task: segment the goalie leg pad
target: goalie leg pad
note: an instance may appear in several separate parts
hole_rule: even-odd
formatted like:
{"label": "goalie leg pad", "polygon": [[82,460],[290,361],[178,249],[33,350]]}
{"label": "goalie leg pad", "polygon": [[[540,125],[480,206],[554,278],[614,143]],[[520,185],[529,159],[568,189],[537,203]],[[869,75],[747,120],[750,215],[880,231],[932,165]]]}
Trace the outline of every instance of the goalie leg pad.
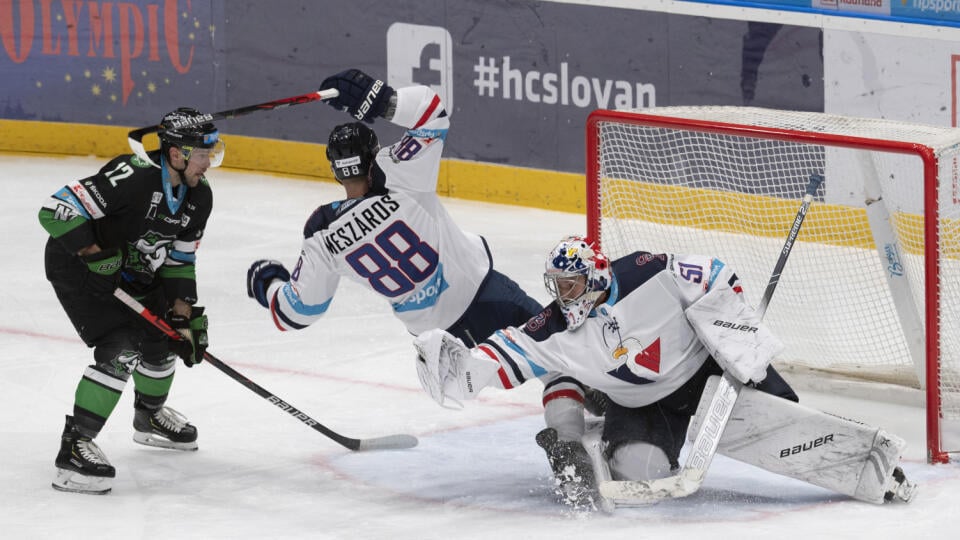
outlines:
{"label": "goalie leg pad", "polygon": [[[721,454],[772,472],[811,483],[866,502],[882,504],[887,494],[902,485],[894,477],[906,441],[880,429],[838,417],[749,388],[744,386],[717,449]],[[688,433],[695,434],[703,414],[698,410]],[[704,392],[708,395],[719,381],[718,377],[711,377]]]}
{"label": "goalie leg pad", "polygon": [[[608,463],[605,456],[605,449],[606,445],[602,438],[603,426],[603,422],[594,422],[586,427],[582,440],[583,445],[590,459],[595,479],[595,485],[599,486],[601,483],[610,481],[612,478]],[[597,492],[595,503],[598,508],[603,511],[609,513],[615,509],[616,502],[603,496]]]}

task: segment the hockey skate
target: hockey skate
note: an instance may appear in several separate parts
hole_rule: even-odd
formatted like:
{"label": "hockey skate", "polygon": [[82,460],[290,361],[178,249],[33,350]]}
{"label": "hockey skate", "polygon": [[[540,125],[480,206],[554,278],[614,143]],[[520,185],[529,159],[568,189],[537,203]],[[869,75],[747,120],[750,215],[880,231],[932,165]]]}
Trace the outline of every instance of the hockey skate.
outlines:
{"label": "hockey skate", "polygon": [[885,502],[896,502],[898,501],[908,503],[913,499],[917,492],[918,488],[917,484],[907,479],[903,471],[900,467],[896,467],[892,473],[893,482],[889,489],[885,494],[884,499]]}
{"label": "hockey skate", "polygon": [[71,416],[67,416],[61,440],[61,447],[55,461],[57,472],[52,484],[53,488],[62,491],[92,494],[105,494],[111,492],[113,479],[115,475],[115,469],[92,439],[81,434],[75,426]]}
{"label": "hockey skate", "polygon": [[545,450],[556,482],[556,492],[562,502],[575,508],[596,509],[597,489],[590,458],[580,441],[559,441],[557,431],[552,428],[546,428],[537,434],[536,439],[538,445]]}
{"label": "hockey skate", "polygon": [[198,449],[196,427],[189,423],[183,415],[172,409],[165,406],[155,410],[140,408],[135,409],[134,424],[135,432],[132,440],[138,443],[149,446],[187,451],[194,451]]}

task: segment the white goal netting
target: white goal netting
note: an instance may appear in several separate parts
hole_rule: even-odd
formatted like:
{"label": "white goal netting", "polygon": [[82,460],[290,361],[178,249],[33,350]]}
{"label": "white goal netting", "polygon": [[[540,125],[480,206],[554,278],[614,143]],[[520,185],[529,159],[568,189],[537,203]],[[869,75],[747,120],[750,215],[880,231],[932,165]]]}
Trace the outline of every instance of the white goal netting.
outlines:
{"label": "white goal netting", "polygon": [[[588,126],[588,177],[590,230],[611,258],[637,251],[714,254],[733,266],[742,279],[749,301],[758,304],[812,173],[825,178],[811,206],[765,319],[788,347],[781,361],[790,368],[920,388],[934,380],[936,400],[928,406],[936,420],[960,420],[960,199],[957,174],[960,130],[821,114],[732,107],[674,107],[640,111],[597,111]],[[936,433],[935,452],[960,450],[942,447]]]}

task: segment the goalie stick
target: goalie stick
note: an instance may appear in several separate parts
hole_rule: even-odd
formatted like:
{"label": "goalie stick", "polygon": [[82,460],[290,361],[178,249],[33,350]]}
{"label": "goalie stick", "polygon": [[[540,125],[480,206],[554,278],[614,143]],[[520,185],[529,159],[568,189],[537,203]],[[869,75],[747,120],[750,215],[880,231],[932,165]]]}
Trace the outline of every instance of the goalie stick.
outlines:
{"label": "goalie stick", "polygon": [[[174,128],[182,128],[245,115],[258,111],[271,110],[307,103],[335,98],[339,96],[339,91],[335,89],[328,89],[272,101],[194,117],[179,122]],[[132,130],[128,134],[128,143],[135,154],[155,167],[160,167],[150,159],[142,143],[142,138],[146,135],[164,131],[163,125],[156,124]]]}
{"label": "goalie stick", "polygon": [[[649,504],[665,499],[685,497],[697,491],[703,483],[707,471],[718,448],[719,443],[743,385],[726,371],[720,381],[706,411],[706,416],[695,438],[683,467],[677,475],[659,479],[631,481],[604,481],[599,484],[600,494],[605,498],[624,505]],[[762,319],[777,286],[788,257],[791,252],[806,214],[816,192],[824,178],[818,174],[811,174],[802,202],[757,309],[758,314]]]}
{"label": "goalie stick", "polygon": [[[412,435],[398,434],[366,439],[356,439],[344,436],[328,428],[293,406],[252,381],[206,351],[203,359],[230,377],[303,423],[343,446],[353,451],[376,450],[405,449],[415,447],[418,443],[418,439]],[[112,294],[118,299],[173,340],[184,340],[182,335],[171,327],[163,319],[158,317],[137,300],[118,287]]]}

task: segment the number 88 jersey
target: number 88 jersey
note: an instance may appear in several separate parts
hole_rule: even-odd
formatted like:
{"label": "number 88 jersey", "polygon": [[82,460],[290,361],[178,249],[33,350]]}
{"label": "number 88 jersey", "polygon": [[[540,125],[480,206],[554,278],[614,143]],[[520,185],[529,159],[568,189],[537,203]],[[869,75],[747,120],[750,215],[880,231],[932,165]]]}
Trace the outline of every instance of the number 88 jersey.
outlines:
{"label": "number 88 jersey", "polygon": [[492,267],[492,259],[484,239],[478,235],[462,231],[443,207],[435,191],[441,155],[449,121],[435,93],[426,86],[399,88],[397,109],[392,121],[409,128],[402,140],[378,153],[372,169],[372,189],[363,197],[329,203],[318,208],[306,223],[300,257],[287,284],[275,282],[268,292],[275,324],[282,330],[303,328],[318,319],[329,307],[341,277],[351,279],[383,297],[411,333],[418,334],[431,328],[449,328],[465,313]]}

